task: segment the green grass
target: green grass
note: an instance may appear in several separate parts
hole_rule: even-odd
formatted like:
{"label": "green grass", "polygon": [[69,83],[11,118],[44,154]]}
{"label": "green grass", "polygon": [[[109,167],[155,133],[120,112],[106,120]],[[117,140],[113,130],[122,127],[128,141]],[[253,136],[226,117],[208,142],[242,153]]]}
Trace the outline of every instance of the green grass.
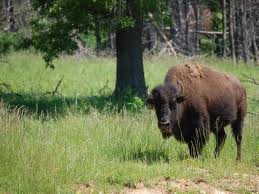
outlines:
{"label": "green grass", "polygon": [[[172,138],[168,140],[163,140],[157,127],[155,113],[147,109],[140,100],[129,95],[117,101],[111,96],[115,82],[115,58],[99,58],[79,59],[75,57],[65,57],[56,61],[56,70],[46,69],[40,57],[29,53],[15,53],[8,56],[8,60],[13,65],[1,64],[0,83],[9,83],[10,89],[0,85],[0,97],[3,101],[0,105],[0,192],[31,193],[41,192],[46,193],[73,192],[76,184],[93,183],[96,191],[119,191],[124,185],[133,185],[141,181],[147,183],[164,178],[184,179],[196,180],[200,178],[206,179],[208,183],[238,192],[249,192],[245,184],[233,189],[230,185],[221,185],[222,179],[232,178],[235,173],[241,174],[258,175],[259,157],[259,115],[248,114],[244,130],[243,159],[242,163],[235,163],[236,147],[229,128],[226,143],[219,158],[215,160],[213,154],[215,141],[212,135],[205,149],[202,157],[198,159],[191,159],[188,154],[187,146],[178,142]],[[168,68],[175,64],[189,61],[188,59],[158,58],[145,58],[145,78],[150,88],[162,82]],[[212,67],[235,75],[240,78],[242,73],[250,74],[259,80],[259,68],[242,65],[235,66],[228,60],[222,61],[215,58],[203,58],[197,60]],[[248,112],[259,112],[258,102],[249,99],[259,99],[259,88],[249,83],[243,83],[247,89],[249,98]],[[62,75],[64,77],[58,93],[53,97],[45,93],[54,90]],[[204,169],[209,173],[205,173],[200,169]]]}

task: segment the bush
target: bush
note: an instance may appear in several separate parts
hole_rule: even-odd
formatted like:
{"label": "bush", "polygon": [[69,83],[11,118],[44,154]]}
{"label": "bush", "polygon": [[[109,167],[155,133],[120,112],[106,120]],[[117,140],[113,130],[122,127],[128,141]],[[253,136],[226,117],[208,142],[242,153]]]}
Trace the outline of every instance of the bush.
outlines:
{"label": "bush", "polygon": [[18,32],[13,33],[9,32],[0,32],[0,57],[7,54],[12,50],[16,50],[15,51],[27,49],[31,46],[31,40],[28,38],[22,33]]}
{"label": "bush", "polygon": [[12,44],[12,39],[9,33],[6,33],[0,32],[0,56],[2,55],[6,55],[11,49],[13,42]]}

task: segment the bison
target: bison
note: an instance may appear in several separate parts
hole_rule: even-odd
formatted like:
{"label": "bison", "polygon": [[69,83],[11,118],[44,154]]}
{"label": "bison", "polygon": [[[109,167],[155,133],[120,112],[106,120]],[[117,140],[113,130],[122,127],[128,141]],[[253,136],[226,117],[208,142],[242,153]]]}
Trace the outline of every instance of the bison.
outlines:
{"label": "bison", "polygon": [[152,106],[155,110],[158,122],[158,126],[164,139],[173,136],[178,140],[188,144],[189,152],[192,157],[198,157],[201,153],[208,139],[210,132],[213,132],[216,138],[215,158],[218,156],[224,144],[226,137],[224,127],[230,124],[232,128],[233,135],[235,139],[237,147],[237,160],[241,160],[241,153],[242,133],[245,115],[246,115],[247,103],[246,91],[237,78],[233,76],[214,70],[206,66],[195,64],[182,64],[171,67],[167,73],[163,84],[155,87],[147,97],[147,103]]}

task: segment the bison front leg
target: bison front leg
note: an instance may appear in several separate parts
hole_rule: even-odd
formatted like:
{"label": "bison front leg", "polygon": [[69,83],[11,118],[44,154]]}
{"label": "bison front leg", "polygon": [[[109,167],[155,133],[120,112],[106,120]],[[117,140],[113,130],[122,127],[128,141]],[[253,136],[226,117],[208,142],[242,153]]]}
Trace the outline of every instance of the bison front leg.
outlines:
{"label": "bison front leg", "polygon": [[204,116],[200,115],[198,121],[197,126],[194,130],[194,132],[193,136],[189,142],[188,143],[189,150],[191,157],[197,158],[195,157],[197,157],[201,154],[204,147],[209,136],[210,131],[209,124],[209,120],[207,116]]}
{"label": "bison front leg", "polygon": [[202,151],[205,145],[207,140],[207,136],[203,134],[204,133],[200,130],[196,130],[196,134],[192,140],[188,143],[189,152],[191,157],[195,158],[200,157],[198,156],[202,154]]}
{"label": "bison front leg", "polygon": [[199,158],[197,157],[201,154],[202,148],[198,147],[195,141],[192,141],[188,143],[189,152],[191,157],[194,158]]}

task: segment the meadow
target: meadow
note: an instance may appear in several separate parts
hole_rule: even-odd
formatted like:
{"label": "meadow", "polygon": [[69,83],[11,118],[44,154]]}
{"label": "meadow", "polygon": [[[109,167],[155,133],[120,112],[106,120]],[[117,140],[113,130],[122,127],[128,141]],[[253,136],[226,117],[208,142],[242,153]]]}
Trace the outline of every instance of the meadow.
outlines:
{"label": "meadow", "polygon": [[[248,112],[245,123],[243,147],[243,162],[235,162],[236,146],[229,127],[227,131],[227,140],[219,158],[215,159],[213,155],[216,140],[212,134],[201,158],[193,159],[189,157],[187,145],[178,142],[173,138],[164,141],[157,126],[155,112],[146,108],[144,103],[140,98],[127,94],[118,100],[111,96],[115,83],[115,58],[94,58],[63,57],[55,62],[56,66],[54,70],[45,68],[44,62],[39,55],[24,52],[11,54],[6,57],[10,64],[1,63],[0,72],[0,193],[55,193],[96,192],[101,191],[105,193],[120,192],[126,187],[133,188],[140,182],[147,186],[153,187],[155,183],[164,180],[179,180],[202,181],[219,189],[239,193],[259,192],[259,152],[259,86],[243,81],[248,93]],[[165,57],[144,57],[146,83],[151,88],[162,82],[168,69],[173,65],[192,61],[194,59]],[[206,64],[211,67],[235,75],[241,79],[245,79],[242,74],[250,75],[259,81],[259,67],[250,66],[242,64],[234,65],[228,60],[222,60],[211,57],[202,57],[195,60],[200,63]],[[182,191],[167,185],[165,189],[169,192]],[[63,78],[56,93],[51,95],[61,78]]]}

